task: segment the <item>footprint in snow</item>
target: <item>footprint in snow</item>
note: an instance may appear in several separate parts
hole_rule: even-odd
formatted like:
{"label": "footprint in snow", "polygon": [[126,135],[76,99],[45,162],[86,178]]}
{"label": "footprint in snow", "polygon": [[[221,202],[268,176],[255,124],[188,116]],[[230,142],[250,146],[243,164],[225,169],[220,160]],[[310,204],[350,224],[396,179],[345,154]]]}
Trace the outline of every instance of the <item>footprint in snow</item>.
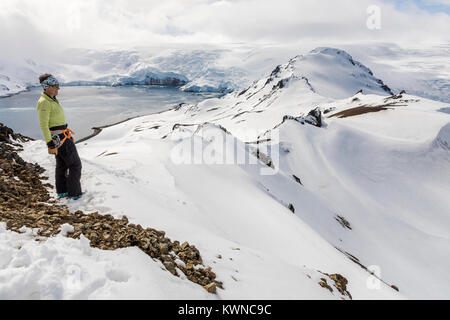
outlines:
{"label": "footprint in snow", "polygon": [[126,282],[129,280],[130,276],[129,274],[121,270],[117,269],[111,269],[106,271],[106,275],[108,279],[117,282]]}

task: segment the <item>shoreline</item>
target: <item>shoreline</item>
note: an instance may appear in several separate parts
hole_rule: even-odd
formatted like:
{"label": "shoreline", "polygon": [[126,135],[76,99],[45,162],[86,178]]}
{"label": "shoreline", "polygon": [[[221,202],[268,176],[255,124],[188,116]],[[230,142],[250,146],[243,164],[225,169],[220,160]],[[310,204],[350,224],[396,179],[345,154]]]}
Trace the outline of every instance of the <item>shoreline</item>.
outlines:
{"label": "shoreline", "polygon": [[[159,85],[134,84],[123,84],[119,85],[105,84],[81,84],[83,85],[65,84],[63,83],[59,85],[62,87],[112,87],[110,88],[119,87],[160,87],[175,88],[181,91],[199,95],[206,94],[216,95],[220,97],[227,94],[219,91],[198,91],[180,90],[181,86]],[[26,92],[28,92],[32,89],[40,88],[40,85],[36,85],[34,86],[28,86],[23,90],[17,92],[4,95],[0,95],[0,99],[7,98]]]}
{"label": "shoreline", "polygon": [[20,94],[25,92],[29,92],[32,88],[36,88],[34,87],[26,87],[26,89],[13,93],[0,96],[0,99],[7,98],[9,98]]}
{"label": "shoreline", "polygon": [[[85,135],[75,142],[76,143],[84,142],[94,137],[100,133],[102,129],[116,125],[136,118],[151,115],[157,114],[180,108],[183,105],[187,104],[188,105],[192,103],[181,102],[167,107],[163,110],[132,116],[116,122],[108,123],[104,125],[99,126],[95,125],[86,131],[90,131],[92,133],[86,132]],[[25,93],[40,87],[41,86],[28,86],[27,88],[21,91],[9,94],[4,96],[0,96],[0,100],[9,98],[20,95],[21,93]],[[198,95],[202,96],[204,100],[214,98],[222,98],[223,94],[200,92],[190,92],[191,94]],[[166,87],[168,86],[153,85],[141,86],[143,85],[126,85],[126,87]],[[110,87],[103,85],[93,85],[88,87]],[[85,87],[87,86],[75,86],[71,85],[67,86],[63,84],[62,86],[71,87]],[[39,140],[40,137],[36,137],[35,139]]]}
{"label": "shoreline", "polygon": [[168,109],[151,113],[144,115],[140,115],[128,118],[114,123],[96,127],[92,127],[91,130],[93,130],[93,133],[74,142],[76,144],[86,141],[98,135],[103,129],[117,125],[137,118],[142,117],[158,114],[166,112],[173,110],[177,110],[183,106],[184,105],[189,105],[186,103],[180,103]]}

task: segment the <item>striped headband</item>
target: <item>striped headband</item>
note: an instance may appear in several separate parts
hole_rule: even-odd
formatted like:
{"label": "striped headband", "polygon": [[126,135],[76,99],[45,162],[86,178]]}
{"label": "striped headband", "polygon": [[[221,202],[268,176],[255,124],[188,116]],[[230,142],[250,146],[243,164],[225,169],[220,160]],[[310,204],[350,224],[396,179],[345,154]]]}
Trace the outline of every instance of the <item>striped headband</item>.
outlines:
{"label": "striped headband", "polygon": [[41,85],[43,88],[45,90],[51,86],[58,85],[60,85],[59,84],[58,80],[54,77],[52,76],[50,76],[42,82]]}

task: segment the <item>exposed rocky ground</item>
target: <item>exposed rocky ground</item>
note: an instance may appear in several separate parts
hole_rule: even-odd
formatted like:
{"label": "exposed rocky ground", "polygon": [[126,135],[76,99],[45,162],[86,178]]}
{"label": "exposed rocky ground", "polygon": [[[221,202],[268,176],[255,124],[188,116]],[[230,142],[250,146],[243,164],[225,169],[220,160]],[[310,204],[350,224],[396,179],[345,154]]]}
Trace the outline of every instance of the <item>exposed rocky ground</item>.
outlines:
{"label": "exposed rocky ground", "polygon": [[[332,285],[336,288],[339,293],[343,296],[342,298],[343,300],[346,295],[349,299],[353,299],[350,293],[347,289],[347,285],[348,281],[346,278],[339,274],[329,274],[320,272],[324,275],[329,278],[329,280],[334,282]],[[324,276],[319,283],[320,286],[327,289],[331,292],[333,292],[333,288],[328,284],[327,280]]]}
{"label": "exposed rocky ground", "polygon": [[[407,99],[403,98],[402,93],[397,95],[393,95],[384,99],[385,104],[375,105],[367,105],[363,104],[356,107],[351,108],[340,111],[328,116],[329,118],[334,117],[343,118],[360,115],[362,114],[381,111],[395,108],[396,107],[404,107],[408,105],[408,103],[414,102],[418,102],[418,99]],[[356,97],[351,101],[359,104],[360,98]]]}
{"label": "exposed rocky ground", "polygon": [[38,228],[38,236],[36,240],[44,240],[61,232],[61,225],[68,224],[74,227],[66,235],[77,240],[82,235],[90,240],[91,246],[105,250],[111,250],[133,246],[137,246],[149,256],[162,262],[166,269],[174,275],[179,276],[181,271],[189,280],[202,286],[210,293],[215,293],[217,287],[222,288],[222,283],[216,280],[216,275],[210,268],[202,266],[202,258],[197,248],[185,242],[172,241],[165,236],[165,232],[129,223],[125,216],[119,220],[108,214],[102,215],[97,212],[88,214],[78,211],[71,213],[66,206],[58,205],[58,201],[51,198],[47,189],[53,187],[50,183],[45,183],[46,177],[41,176],[45,170],[36,163],[32,164],[24,161],[17,152],[22,150],[21,143],[32,139],[15,133],[9,128],[0,123],[0,222],[6,223],[7,229],[18,232],[23,227]]}

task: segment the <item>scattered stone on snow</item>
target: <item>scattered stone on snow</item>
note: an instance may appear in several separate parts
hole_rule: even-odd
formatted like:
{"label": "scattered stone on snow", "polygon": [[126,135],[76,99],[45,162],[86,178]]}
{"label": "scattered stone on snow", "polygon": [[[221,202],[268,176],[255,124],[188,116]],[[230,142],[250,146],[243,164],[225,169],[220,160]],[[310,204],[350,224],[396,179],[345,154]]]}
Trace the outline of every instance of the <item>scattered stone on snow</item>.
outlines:
{"label": "scattered stone on snow", "polygon": [[342,216],[340,215],[336,215],[335,220],[339,222],[339,225],[340,223],[342,227],[352,230],[350,223]]}
{"label": "scattered stone on snow", "polygon": [[[329,274],[318,271],[319,272],[325,276],[326,276],[330,279],[329,280],[334,282],[332,285],[336,288],[339,293],[341,294],[342,298],[349,297],[347,298],[352,299],[352,297],[350,293],[347,289],[348,280],[343,276],[340,274]],[[320,286],[325,288],[329,290],[330,292],[334,292],[331,286],[327,283],[327,279],[325,278],[321,278],[319,284]]]}

